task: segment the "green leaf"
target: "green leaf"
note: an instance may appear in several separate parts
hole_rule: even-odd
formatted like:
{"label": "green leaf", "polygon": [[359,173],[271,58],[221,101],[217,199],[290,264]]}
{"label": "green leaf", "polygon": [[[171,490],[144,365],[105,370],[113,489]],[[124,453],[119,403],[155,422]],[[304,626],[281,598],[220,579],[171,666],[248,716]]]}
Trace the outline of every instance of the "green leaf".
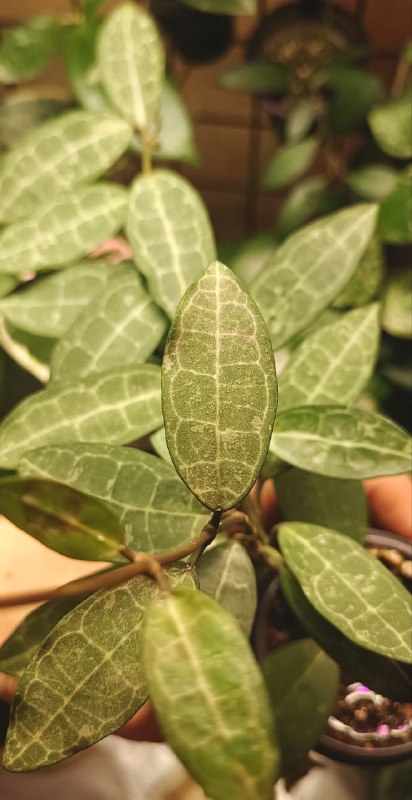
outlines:
{"label": "green leaf", "polygon": [[164,76],[165,56],[162,42],[152,17],[140,8],[126,2],[115,9],[105,20],[98,35],[97,46],[98,69],[103,86],[114,108],[137,129],[142,130],[150,128],[156,122]]}
{"label": "green leaf", "polygon": [[296,180],[308,170],[314,159],[318,146],[318,140],[314,137],[310,137],[301,142],[283,145],[275,154],[274,158],[270,161],[265,170],[262,180],[262,188],[272,190],[278,190],[287,186]]}
{"label": "green leaf", "polygon": [[388,165],[376,163],[378,164],[370,164],[348,172],[346,176],[346,182],[350,188],[362,198],[368,200],[379,201],[386,197],[394,188],[398,177],[398,172]]}
{"label": "green leaf", "polygon": [[67,110],[71,104],[71,100],[57,89],[38,86],[30,89],[24,88],[8,94],[0,105],[0,145],[7,148],[13,146],[35,126]]}
{"label": "green leaf", "polygon": [[4,350],[16,363],[42,383],[47,383],[50,376],[50,367],[49,367],[52,351],[56,340],[27,333],[4,321],[0,315],[0,342],[1,346]]}
{"label": "green leaf", "polygon": [[4,275],[0,275],[0,298],[4,298],[8,296],[14,289],[18,284],[18,280],[12,276]]}
{"label": "green leaf", "polygon": [[290,143],[296,143],[302,140],[307,134],[316,120],[317,115],[316,102],[311,98],[303,98],[295,101],[288,113],[285,122],[285,128],[286,140]]}
{"label": "green leaf", "polygon": [[49,15],[38,15],[24,23],[11,29],[4,37],[0,46],[0,81],[6,84],[15,83],[33,78],[41,72],[59,51],[64,37],[64,31],[56,17]]}
{"label": "green leaf", "polygon": [[160,397],[160,369],[153,365],[142,365],[134,367],[124,367],[90,376],[84,379],[58,383],[23,400],[4,420],[0,428],[0,467],[5,468],[16,468],[23,454],[45,445],[79,441],[100,442],[119,444],[128,443],[157,429],[162,421]]}
{"label": "green leaf", "polygon": [[234,67],[228,70],[219,76],[218,84],[221,88],[237,92],[242,92],[261,95],[282,93],[288,88],[291,81],[291,75],[288,69],[284,65],[271,63],[259,62],[251,62]]}
{"label": "green leaf", "polygon": [[369,205],[356,205],[313,223],[298,231],[276,250],[252,284],[252,293],[266,321],[275,350],[281,348],[294,336],[309,325],[324,308],[328,306],[352,276],[372,235],[376,218],[376,207]]}
{"label": "green leaf", "polygon": [[263,267],[269,255],[273,253],[276,243],[273,234],[260,234],[247,240],[238,248],[233,256],[228,261],[231,268],[238,278],[244,282],[248,287]]}
{"label": "green leaf", "polygon": [[149,289],[154,299],[169,316],[173,317],[180,299],[189,285],[200,276],[211,260],[215,259],[215,242],[208,214],[199,194],[185,179],[170,171],[159,170],[150,174],[138,177],[133,184],[131,191],[126,229],[137,267],[147,278]]}
{"label": "green leaf", "polygon": [[174,466],[167,446],[165,430],[164,427],[161,427],[150,436],[150,442],[154,450],[159,457],[174,468]]}
{"label": "green leaf", "polygon": [[388,277],[388,281],[385,290],[382,315],[382,326],[385,331],[393,336],[408,339],[412,339],[412,277],[411,270],[407,268],[406,269],[392,272]]}
{"label": "green leaf", "polygon": [[[153,150],[153,158],[159,160],[179,160],[193,164],[198,162],[199,157],[195,142],[193,126],[187,109],[177,88],[172,80],[168,77],[163,86],[160,101],[160,116],[159,131],[157,137],[157,143]],[[133,145],[139,152],[142,148],[140,137],[136,136],[133,140]]]}
{"label": "green leaf", "polygon": [[112,268],[106,286],[100,294],[92,299],[89,305],[75,320],[72,326],[57,344],[54,350],[51,365],[52,381],[86,377],[92,373],[115,368],[121,365],[134,365],[145,362],[155,349],[166,330],[166,319],[147,293],[134,266],[129,264],[121,264]]}
{"label": "green leaf", "polygon": [[384,242],[396,244],[406,244],[412,242],[412,172],[408,172],[400,177],[394,190],[381,202],[378,218],[378,230]]}
{"label": "green leaf", "polygon": [[83,24],[76,27],[69,33],[66,43],[65,52],[65,65],[72,89],[77,99],[82,106],[90,111],[102,111],[110,110],[110,104],[101,84],[95,57],[96,38],[102,22],[101,18],[89,18]]}
{"label": "green leaf", "polygon": [[199,581],[200,590],[212,597],[221,605],[236,619],[246,636],[250,635],[255,616],[257,604],[257,593],[255,572],[251,561],[244,547],[238,543],[234,541],[222,543],[206,551],[197,564],[197,573]]}
{"label": "green leaf", "polygon": [[391,658],[408,663],[412,662],[410,635],[412,623],[412,610],[409,591],[371,554],[351,538],[319,526],[302,523],[282,523],[279,527],[279,544],[287,565],[299,582],[306,597],[316,610],[350,639],[363,647]]}
{"label": "green leaf", "polygon": [[281,209],[277,219],[276,234],[278,239],[282,240],[296,229],[305,223],[316,214],[325,213],[335,209],[333,198],[328,190],[328,184],[326,178],[322,176],[313,176],[305,179],[298,183],[290,192]]}
{"label": "green leaf", "polygon": [[364,121],[375,103],[381,101],[383,94],[383,90],[381,82],[377,76],[357,67],[334,64],[326,70],[327,84],[328,89],[332,89],[333,95],[328,104],[329,124],[333,131],[344,132],[351,131]]}
{"label": "green leaf", "polygon": [[363,255],[353,276],[333,303],[333,307],[339,309],[344,308],[361,306],[371,302],[377,295],[383,280],[385,270],[383,247],[378,237],[374,234]]}
{"label": "green leaf", "polygon": [[71,444],[45,447],[27,453],[20,462],[19,473],[26,477],[48,478],[70,486],[86,494],[104,501],[119,520],[126,532],[126,544],[134,549],[146,552],[160,552],[179,545],[199,534],[207,519],[204,508],[196,501],[178,477],[174,469],[153,456],[135,449],[99,444]]}
{"label": "green leaf", "polygon": [[124,188],[113,184],[100,183],[90,187],[83,187],[62,193],[51,202],[43,205],[28,218],[18,221],[7,227],[0,234],[0,273],[15,274],[37,270],[54,268],[66,265],[88,254],[104,241],[114,235],[124,225],[127,203],[127,194]]}
{"label": "green leaf", "polygon": [[333,709],[338,687],[339,670],[336,664],[311,639],[302,639],[276,648],[265,657],[262,667],[270,696],[272,708],[275,718],[281,754],[282,774],[287,776],[295,769],[299,767],[312,746],[316,744],[326,726],[329,715]]}
{"label": "green leaf", "polygon": [[227,267],[214,261],[199,280],[188,289],[179,306],[166,345],[162,371],[162,399],[167,443],[174,464],[180,476],[199,500],[212,510],[220,506],[224,510],[236,505],[249,491],[257,477],[266,455],[277,405],[277,385],[273,354],[265,324],[253,300]]}
{"label": "green leaf", "polygon": [[150,694],[166,739],[184,765],[207,793],[216,800],[251,800],[268,800],[272,799],[278,759],[268,697],[262,676],[245,637],[231,616],[205,594],[182,588],[167,596],[159,596],[150,606],[145,615],[143,631],[143,656]]}
{"label": "green leaf", "polygon": [[0,480],[0,506],[2,514],[10,521],[49,548],[71,558],[102,561],[119,561],[124,543],[124,530],[116,517],[104,503],[72,488],[47,480],[32,478],[17,478],[13,477]]}
{"label": "green leaf", "polygon": [[131,130],[127,123],[112,114],[84,111],[71,111],[37,127],[2,158],[0,169],[0,222],[11,222],[34,213],[40,204],[48,202],[57,195],[79,184],[91,182],[104,173],[125,151],[131,138]]}
{"label": "green leaf", "polygon": [[408,434],[402,428],[383,416],[356,408],[344,408],[328,406],[314,406],[291,409],[279,414],[270,447],[272,453],[287,462],[302,469],[326,476],[345,479],[359,479],[407,472],[410,468],[410,440]]}
{"label": "green leaf", "polygon": [[412,681],[408,674],[407,669],[398,662],[372,652],[356,644],[348,638],[316,611],[306,598],[296,579],[285,566],[280,573],[281,588],[288,604],[304,628],[318,643],[339,665],[349,681],[360,681],[376,692],[392,699],[409,703],[412,687]]}
{"label": "green leaf", "polygon": [[[60,761],[107,736],[133,716],[147,698],[146,680],[141,661],[142,646],[141,631],[145,610],[157,594],[156,584],[146,577],[138,576],[119,586],[101,590],[85,600],[59,622],[44,641],[25,671],[13,704],[3,760],[7,769],[14,772],[25,772]],[[175,567],[168,571],[173,583],[194,585],[194,579],[189,570]]]}
{"label": "green leaf", "polygon": [[367,525],[367,504],[364,490],[361,481],[336,479],[318,475],[298,469],[292,468],[278,475],[275,480],[276,496],[283,519],[288,520],[312,523],[326,527],[347,535],[362,543],[365,536]]}
{"label": "green leaf", "polygon": [[200,11],[213,13],[216,14],[239,15],[256,15],[257,11],[256,0],[182,0],[183,3]]}
{"label": "green leaf", "polygon": [[385,104],[374,108],[370,114],[368,120],[372,133],[378,144],[387,154],[396,158],[404,159],[412,157],[412,119],[410,110],[411,97],[409,89],[404,95]]}
{"label": "green leaf", "polygon": [[[31,283],[19,291],[0,302],[0,310],[8,322],[22,330],[37,336],[52,337],[58,338],[63,335],[78,316],[89,304],[93,297],[104,290],[113,269],[103,260],[89,260]],[[1,276],[3,280],[14,280],[8,276]]]}
{"label": "green leaf", "polygon": [[350,311],[343,315],[339,319],[316,330],[303,341],[292,354],[279,380],[279,411],[303,405],[350,405],[357,399],[368,382],[374,367],[377,355],[380,333],[379,306],[375,304]]}

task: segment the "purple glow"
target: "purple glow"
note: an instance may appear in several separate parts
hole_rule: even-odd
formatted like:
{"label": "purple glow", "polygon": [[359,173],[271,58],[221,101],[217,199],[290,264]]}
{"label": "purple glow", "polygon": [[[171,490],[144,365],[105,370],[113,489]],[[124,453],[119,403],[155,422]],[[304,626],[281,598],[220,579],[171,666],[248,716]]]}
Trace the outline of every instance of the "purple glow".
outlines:
{"label": "purple glow", "polygon": [[391,730],[389,726],[385,724],[382,724],[377,727],[377,733],[382,734],[389,734]]}
{"label": "purple glow", "polygon": [[360,684],[356,689],[357,692],[370,692],[370,689],[364,685]]}

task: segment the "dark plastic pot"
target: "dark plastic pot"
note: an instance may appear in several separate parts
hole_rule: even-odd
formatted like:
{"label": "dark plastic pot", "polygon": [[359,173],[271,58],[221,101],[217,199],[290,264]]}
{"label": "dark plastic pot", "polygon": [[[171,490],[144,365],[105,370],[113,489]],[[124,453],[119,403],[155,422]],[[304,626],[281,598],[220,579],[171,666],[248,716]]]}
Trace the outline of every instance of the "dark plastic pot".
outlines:
{"label": "dark plastic pot", "polygon": [[[339,741],[332,736],[324,734],[314,749],[318,752],[336,761],[359,766],[378,766],[397,763],[412,758],[412,741],[400,744],[373,748],[365,748],[355,744],[351,744]],[[268,652],[267,636],[268,620],[271,607],[280,593],[279,579],[275,577],[269,584],[264,592],[259,605],[259,610],[256,620],[253,633],[253,644],[257,659],[261,661]],[[367,546],[398,550],[405,558],[412,559],[412,544],[405,538],[393,533],[369,528],[366,539]]]}

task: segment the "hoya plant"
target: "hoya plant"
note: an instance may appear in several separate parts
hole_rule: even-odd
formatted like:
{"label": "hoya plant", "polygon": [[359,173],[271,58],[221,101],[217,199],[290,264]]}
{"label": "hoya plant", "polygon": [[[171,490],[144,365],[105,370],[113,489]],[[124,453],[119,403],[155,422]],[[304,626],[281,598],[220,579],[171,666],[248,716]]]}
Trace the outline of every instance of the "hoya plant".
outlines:
{"label": "hoya plant", "polygon": [[[231,268],[218,261],[212,226],[202,199],[190,184],[170,168],[153,169],[153,155],[167,133],[160,125],[165,59],[162,42],[152,18],[139,6],[124,4],[112,11],[99,26],[91,63],[95,89],[105,98],[104,110],[73,110],[38,126],[4,155],[0,167],[1,207],[0,258],[3,347],[45,385],[18,403],[0,425],[0,509],[7,519],[48,547],[68,557],[91,560],[91,575],[54,590],[0,598],[0,606],[43,600],[0,648],[0,671],[21,679],[11,710],[2,764],[9,770],[22,773],[57,763],[115,731],[151,697],[167,742],[212,800],[270,800],[277,777],[294,774],[322,732],[336,696],[339,668],[388,696],[403,700],[409,691],[411,606],[406,588],[363,546],[366,524],[363,478],[407,472],[411,463],[407,432],[385,417],[355,406],[373,368],[379,340],[380,303],[368,303],[325,322],[324,313],[357,274],[375,233],[377,207],[359,203],[301,228],[271,253],[248,290]],[[258,609],[258,589],[277,572],[288,603],[307,631],[307,637],[270,653],[259,664],[248,641]],[[259,503],[263,481],[273,475],[286,520],[274,530],[265,529]],[[141,169],[127,189],[106,176],[130,145],[142,152]],[[121,261],[115,264],[93,255],[98,247],[121,232]],[[293,343],[277,383],[274,356]],[[106,562],[107,569],[93,573],[92,561]]]}

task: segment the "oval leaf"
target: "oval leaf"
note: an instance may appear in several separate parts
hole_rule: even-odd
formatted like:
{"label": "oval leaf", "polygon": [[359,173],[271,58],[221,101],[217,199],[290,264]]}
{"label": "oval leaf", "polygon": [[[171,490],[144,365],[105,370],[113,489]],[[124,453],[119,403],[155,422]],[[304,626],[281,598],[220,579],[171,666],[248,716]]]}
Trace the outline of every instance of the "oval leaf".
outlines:
{"label": "oval leaf", "polygon": [[169,549],[189,540],[198,534],[207,520],[204,509],[195,499],[180,480],[173,468],[151,455],[131,448],[117,447],[104,444],[71,444],[40,448],[27,454],[20,463],[19,472],[24,476],[50,478],[104,501],[120,521],[126,532],[126,544],[135,549],[147,552],[157,552]]}
{"label": "oval leaf", "polygon": [[159,427],[162,420],[160,393],[160,369],[153,364],[134,367],[126,367],[97,374],[85,379],[58,383],[25,399],[5,418],[0,428],[0,464],[2,468],[16,468],[24,453],[44,445],[78,441],[103,442],[125,444],[147,434]]}
{"label": "oval leaf", "polygon": [[31,374],[41,383],[47,383],[50,376],[50,369],[49,365],[53,348],[55,344],[55,339],[42,337],[27,333],[4,321],[0,315],[0,343],[3,349],[18,365]]}
{"label": "oval leaf", "polygon": [[412,173],[406,173],[400,177],[397,184],[394,189],[383,201],[380,207],[378,219],[378,230],[383,240],[386,242],[397,244],[407,244],[412,242]]}
{"label": "oval leaf", "polygon": [[392,272],[389,277],[385,291],[382,315],[382,326],[385,331],[393,336],[409,339],[412,338],[412,278],[410,269],[405,269],[398,272]]}
{"label": "oval leaf", "polygon": [[69,557],[87,560],[108,561],[121,561],[121,553],[124,543],[124,530],[117,518],[103,502],[69,487],[50,481],[39,479],[6,478],[0,481],[0,512],[10,521],[49,548]]}
{"label": "oval leaf", "polygon": [[410,468],[410,438],[404,430],[388,419],[378,414],[355,408],[350,409],[327,406],[315,406],[291,409],[279,415],[270,447],[272,454],[297,467],[322,475],[338,478],[361,479],[407,472]]}
{"label": "oval leaf", "polygon": [[81,111],[73,111],[38,126],[2,158],[0,170],[0,222],[11,222],[35,212],[39,204],[50,201],[52,197],[78,184],[91,182],[105,172],[125,151],[130,141],[132,132],[129,125],[114,115]]}
{"label": "oval leaf", "polygon": [[51,202],[44,205],[30,217],[16,222],[4,229],[0,235],[0,273],[16,274],[61,266],[87,255],[100,244],[118,231],[124,224],[127,202],[127,192],[121,187],[114,184],[98,184],[91,187],[84,187],[61,194]]}
{"label": "oval leaf", "polygon": [[302,405],[320,404],[339,405],[352,403],[357,399],[369,380],[376,360],[380,333],[379,314],[379,306],[377,304],[349,312],[336,321],[317,330],[306,338],[293,353],[280,377],[279,384],[279,411]]}
{"label": "oval leaf", "polygon": [[230,270],[219,262],[213,262],[200,279],[191,286],[180,303],[166,346],[162,371],[162,396],[167,444],[174,464],[181,477],[198,499],[211,510],[220,506],[223,510],[236,505],[249,491],[256,479],[267,453],[277,402],[277,385],[273,354],[265,324],[256,305]]}
{"label": "oval leaf", "polygon": [[373,236],[354,274],[349,282],[333,303],[333,307],[339,309],[364,305],[370,302],[375,298],[382,283],[384,275],[384,257],[382,244],[377,236]]}
{"label": "oval leaf", "polygon": [[157,117],[164,76],[165,57],[162,42],[152,17],[141,9],[126,2],[113,11],[106,19],[98,36],[97,45],[98,69],[103,86],[114,108],[137,129],[141,130],[149,128]]}
{"label": "oval leaf", "polygon": [[336,202],[333,195],[329,190],[327,181],[324,176],[313,176],[301,180],[290,191],[278,215],[276,229],[276,235],[279,241],[282,240],[313,217],[328,213],[336,209]]}
{"label": "oval leaf", "polygon": [[[192,123],[187,109],[177,88],[169,77],[164,84],[160,99],[160,116],[159,131],[156,144],[153,150],[153,158],[157,160],[181,160],[187,163],[197,163],[199,158],[195,142]],[[142,148],[141,138],[136,135],[133,139],[132,147],[141,152]]]}
{"label": "oval leaf", "polygon": [[367,524],[367,505],[365,493],[361,482],[353,480],[339,480],[292,468],[278,475],[275,480],[276,490],[276,496],[283,519],[306,522],[324,526],[345,534],[362,543],[365,536]]}
{"label": "oval leaf", "polygon": [[288,566],[299,582],[306,597],[316,610],[350,639],[365,648],[397,660],[412,663],[412,653],[410,635],[412,624],[412,610],[409,593],[399,581],[371,554],[352,539],[323,527],[298,522],[279,525],[279,541],[282,553]]}
{"label": "oval leaf", "polygon": [[199,194],[184,178],[164,169],[136,179],[131,190],[126,229],[137,267],[146,276],[152,296],[169,317],[173,317],[180,299],[189,285],[200,276],[211,260],[215,259],[215,243],[207,211]]}
{"label": "oval leaf", "polygon": [[287,776],[300,767],[309,750],[316,744],[326,726],[329,715],[333,709],[338,687],[339,670],[335,662],[310,639],[303,639],[278,647],[263,659],[262,668],[267,685],[275,718],[281,754],[282,774]]}
{"label": "oval leaf", "polygon": [[[141,632],[143,617],[147,606],[157,594],[156,584],[146,577],[138,576],[119,586],[101,590],[85,600],[59,622],[42,644],[24,674],[12,706],[11,717],[2,763],[12,772],[25,772],[60,761],[107,736],[133,716],[147,698],[146,681],[142,665],[142,649]],[[189,570],[176,567],[168,572],[173,583],[194,586],[194,579]]]}
{"label": "oval leaf", "polygon": [[226,71],[218,77],[218,85],[223,89],[261,95],[273,94],[282,92],[288,88],[291,81],[291,73],[284,65],[264,62],[252,62],[236,66]]}
{"label": "oval leaf", "polygon": [[[65,333],[84,308],[86,308],[92,299],[103,290],[109,279],[112,268],[103,260],[89,260],[29,284],[19,292],[0,302],[0,311],[9,322],[20,329],[37,336],[52,337],[58,338]],[[3,277],[8,280],[10,276]]]}
{"label": "oval leaf", "polygon": [[278,190],[290,184],[302,175],[308,170],[314,159],[318,146],[318,142],[315,137],[311,137],[301,142],[285,145],[278,150],[275,155],[266,168],[262,180],[262,187],[266,189]]}
{"label": "oval leaf", "polygon": [[160,597],[150,605],[145,616],[143,633],[144,663],[150,694],[167,740],[188,770],[214,800],[251,800],[270,800],[273,796],[273,786],[277,764],[277,753],[274,742],[273,724],[269,709],[269,701],[261,674],[246,640],[234,619],[209,597],[189,589],[179,589],[170,595]]}
{"label": "oval leaf", "polygon": [[351,641],[314,609],[305,596],[296,579],[288,568],[282,567],[280,574],[281,587],[284,597],[295,615],[309,635],[313,637],[318,643],[340,666],[349,681],[360,681],[377,693],[398,701],[409,702],[412,688],[412,680],[408,673],[408,668],[393,660],[363,648]]}
{"label": "oval leaf", "polygon": [[370,164],[353,171],[349,171],[346,176],[346,182],[351,189],[361,197],[367,200],[380,201],[390,193],[395,187],[398,175],[397,171],[385,164]]}
{"label": "oval leaf", "polygon": [[24,88],[8,93],[0,105],[0,145],[5,148],[13,147],[17,142],[35,126],[67,110],[70,106],[70,99],[57,88],[36,86],[32,88]]}
{"label": "oval leaf", "polygon": [[111,269],[109,278],[103,292],[94,298],[55,347],[51,363],[51,376],[54,381],[59,380],[86,377],[92,373],[115,368],[121,365],[134,365],[144,362],[152,354],[165,332],[166,326],[166,319],[147,293],[133,265],[122,264]]}
{"label": "oval leaf", "polygon": [[279,349],[314,320],[321,310],[330,303],[352,276],[372,235],[376,218],[376,207],[368,205],[357,205],[322,219],[298,231],[276,250],[252,284],[252,293],[267,323],[275,349]]}
{"label": "oval leaf", "polygon": [[201,591],[212,597],[230,613],[237,621],[246,635],[250,635],[255,616],[257,604],[257,593],[255,572],[251,561],[244,547],[236,541],[220,544],[204,553],[197,565],[197,573]]}
{"label": "oval leaf", "polygon": [[256,4],[256,0],[182,0],[185,4],[201,11],[215,14],[242,15],[256,15],[257,11]]}
{"label": "oval leaf", "polygon": [[373,135],[380,147],[392,157],[404,159],[412,157],[412,120],[410,111],[411,101],[410,91],[408,90],[406,94],[384,105],[376,107],[369,115],[368,120]]}
{"label": "oval leaf", "polygon": [[0,83],[11,84],[33,78],[43,70],[60,49],[64,35],[64,30],[57,17],[49,15],[38,15],[15,27],[4,35],[0,48]]}

